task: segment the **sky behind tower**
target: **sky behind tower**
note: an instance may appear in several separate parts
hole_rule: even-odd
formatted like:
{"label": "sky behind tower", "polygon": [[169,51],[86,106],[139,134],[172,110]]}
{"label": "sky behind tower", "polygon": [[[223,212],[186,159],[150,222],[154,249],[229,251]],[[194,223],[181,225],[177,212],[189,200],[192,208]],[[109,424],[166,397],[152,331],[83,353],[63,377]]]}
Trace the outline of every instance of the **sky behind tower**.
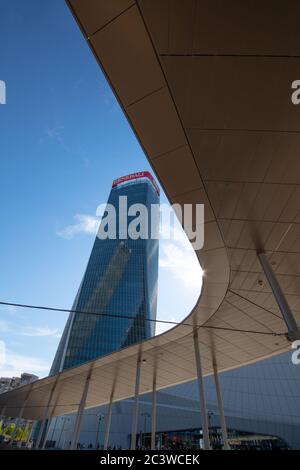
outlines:
{"label": "sky behind tower", "polygon": [[[37,0],[0,0],[0,46],[1,50],[0,77],[6,84],[6,105],[0,105],[0,136],[1,173],[0,196],[1,212],[0,257],[1,261],[0,284],[0,300],[67,308],[71,307],[88,260],[99,221],[95,214],[98,205],[107,201],[112,182],[117,177],[138,171],[151,170],[146,158],[64,1],[60,0],[43,1]],[[5,359],[0,365],[0,376],[19,375],[23,371],[35,373],[41,377],[48,373],[68,314],[21,309],[0,306],[0,341],[6,352]],[[201,272],[192,249],[184,235],[177,242],[163,240],[160,245],[159,274],[158,318],[179,321],[191,310],[199,294],[198,280]],[[161,201],[166,203],[166,197],[162,192]],[[161,324],[157,330],[163,331]]]}

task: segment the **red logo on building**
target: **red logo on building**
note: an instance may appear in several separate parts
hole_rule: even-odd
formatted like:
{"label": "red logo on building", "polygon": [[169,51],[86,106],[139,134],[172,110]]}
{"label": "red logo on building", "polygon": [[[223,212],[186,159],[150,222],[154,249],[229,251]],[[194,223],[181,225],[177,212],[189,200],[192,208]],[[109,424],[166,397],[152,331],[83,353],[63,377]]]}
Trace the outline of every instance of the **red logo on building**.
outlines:
{"label": "red logo on building", "polygon": [[147,171],[143,171],[145,172],[138,172],[123,176],[113,181],[112,186],[113,187],[115,187],[124,182],[138,179],[143,178],[147,178],[150,180],[154,187],[158,195],[160,194],[160,191],[158,186],[152,175]]}

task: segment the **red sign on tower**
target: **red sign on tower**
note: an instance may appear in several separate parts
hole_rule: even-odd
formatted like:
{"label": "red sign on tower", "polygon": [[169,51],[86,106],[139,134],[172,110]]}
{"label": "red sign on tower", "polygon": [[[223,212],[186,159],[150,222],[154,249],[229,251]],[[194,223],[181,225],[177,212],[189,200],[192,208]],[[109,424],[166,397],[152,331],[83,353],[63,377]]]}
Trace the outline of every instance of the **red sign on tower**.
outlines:
{"label": "red sign on tower", "polygon": [[145,172],[138,172],[134,173],[124,176],[120,177],[112,182],[112,187],[115,187],[124,182],[142,178],[147,178],[150,180],[159,196],[160,192],[160,191],[158,186],[152,175],[147,171],[143,171]]}

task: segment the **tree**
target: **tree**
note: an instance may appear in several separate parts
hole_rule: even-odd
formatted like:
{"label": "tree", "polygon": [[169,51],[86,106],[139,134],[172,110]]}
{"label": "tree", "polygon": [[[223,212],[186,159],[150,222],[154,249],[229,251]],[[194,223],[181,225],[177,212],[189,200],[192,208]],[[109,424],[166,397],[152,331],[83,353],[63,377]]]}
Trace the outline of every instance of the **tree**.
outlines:
{"label": "tree", "polygon": [[15,425],[16,424],[12,423],[8,425],[7,425],[5,429],[4,430],[4,435],[8,436],[12,436],[12,435],[14,431]]}

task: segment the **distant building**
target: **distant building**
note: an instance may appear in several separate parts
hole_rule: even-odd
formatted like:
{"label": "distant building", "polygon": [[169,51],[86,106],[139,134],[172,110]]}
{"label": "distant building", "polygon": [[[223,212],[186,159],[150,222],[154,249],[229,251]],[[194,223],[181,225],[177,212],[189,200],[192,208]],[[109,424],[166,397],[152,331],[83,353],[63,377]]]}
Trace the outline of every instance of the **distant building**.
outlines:
{"label": "distant building", "polygon": [[4,393],[17,387],[31,383],[37,380],[38,380],[39,377],[33,374],[27,373],[22,373],[20,377],[0,377],[0,393]]}
{"label": "distant building", "polygon": [[[0,377],[0,394],[7,392],[18,387],[32,383],[39,379],[38,375],[27,373],[22,373],[20,377]],[[8,425],[17,423],[17,418],[9,418],[9,413],[4,417],[1,416],[1,409],[0,412],[0,424],[3,429]],[[27,420],[20,424],[24,429],[28,426],[29,432],[32,426],[32,420]]]}
{"label": "distant building", "polygon": [[22,373],[21,375],[20,386],[23,385],[25,385],[34,382],[34,381],[38,380],[39,377],[33,374],[27,373]]}

